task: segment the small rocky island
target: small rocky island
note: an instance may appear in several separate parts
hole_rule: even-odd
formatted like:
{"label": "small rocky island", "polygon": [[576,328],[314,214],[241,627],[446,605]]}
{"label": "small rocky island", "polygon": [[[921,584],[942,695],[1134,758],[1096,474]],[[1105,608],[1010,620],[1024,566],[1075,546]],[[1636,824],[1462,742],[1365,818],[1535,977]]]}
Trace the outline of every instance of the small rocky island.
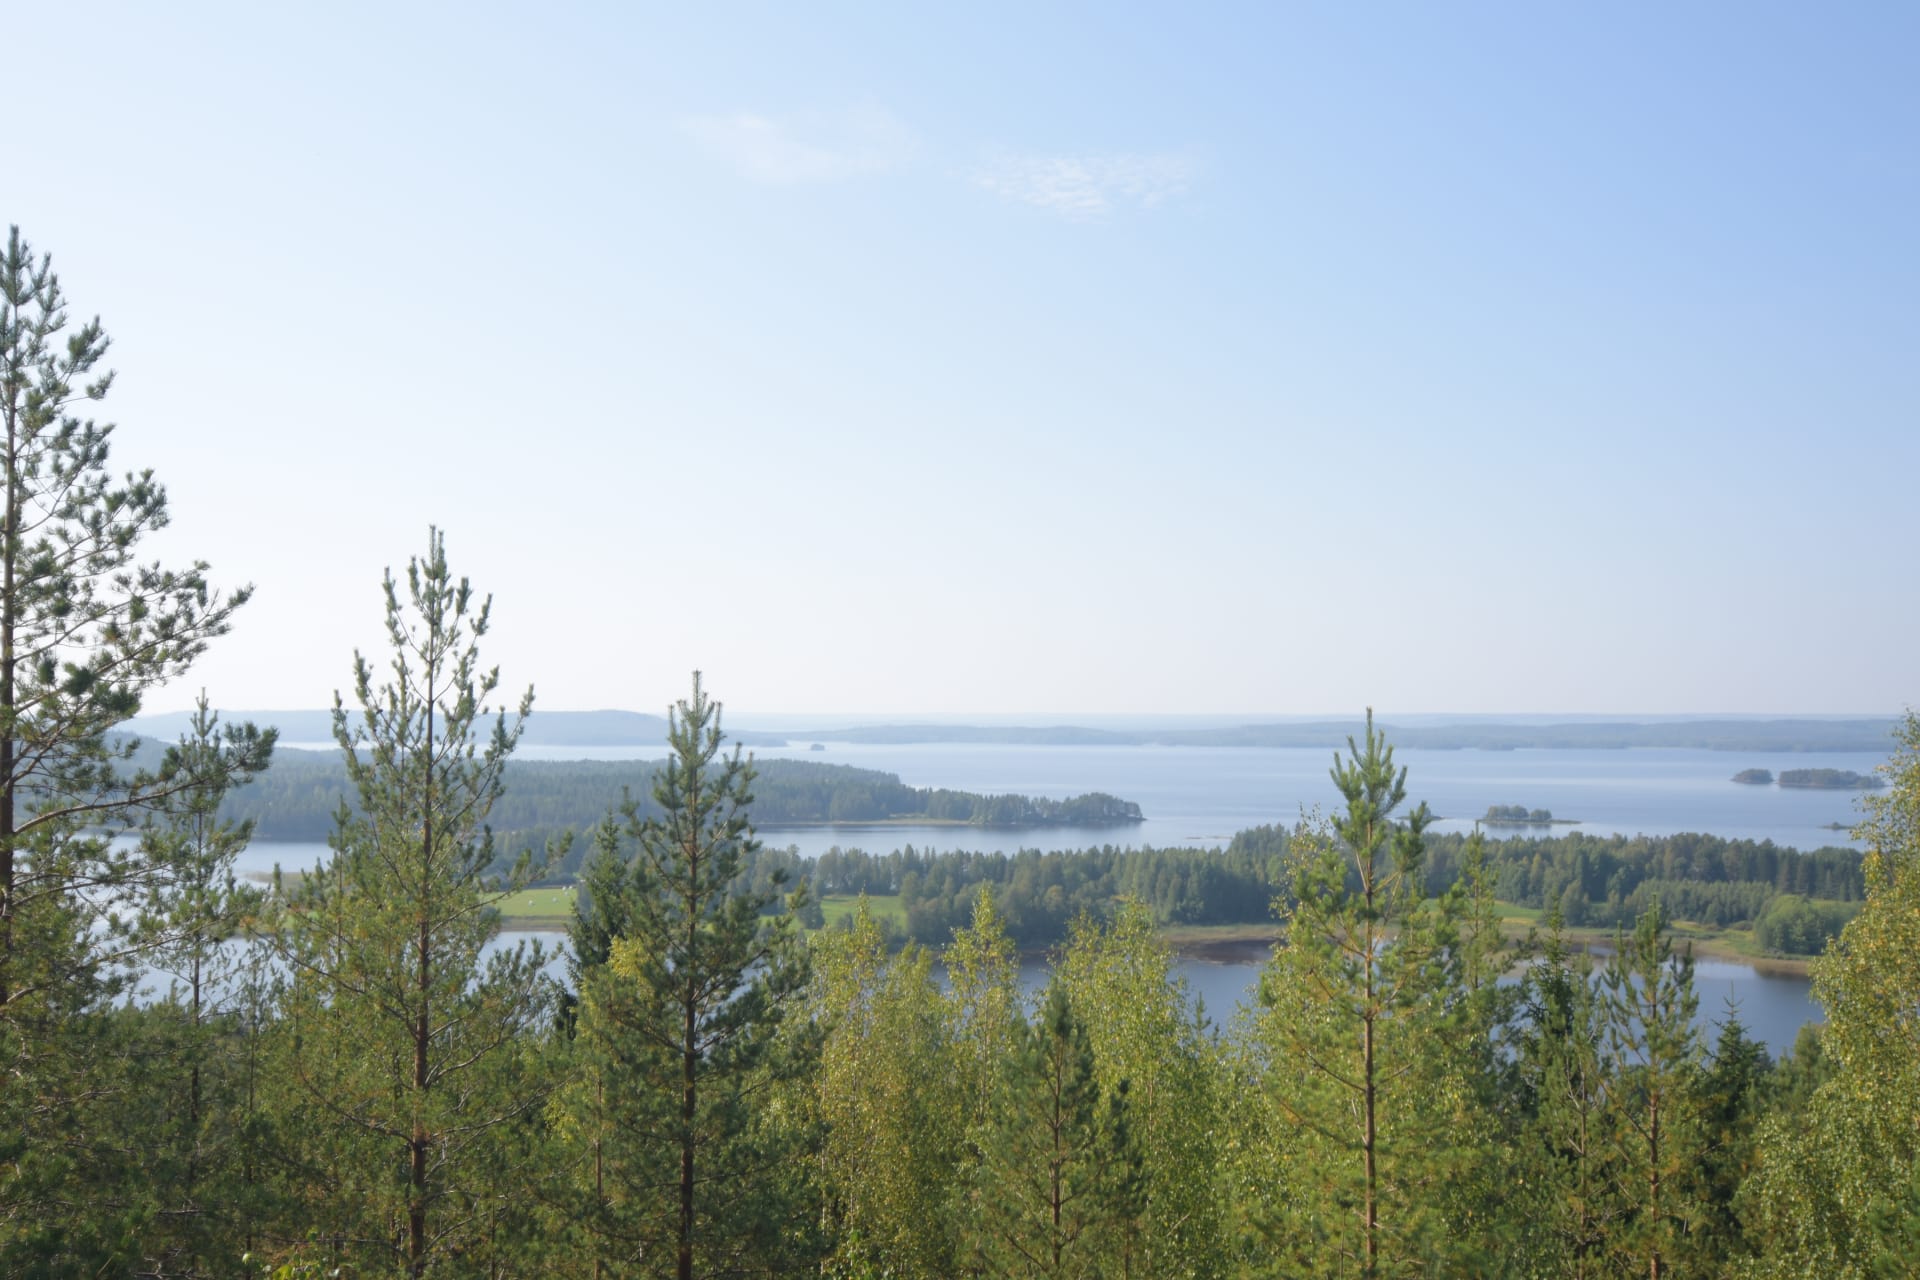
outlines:
{"label": "small rocky island", "polygon": [[1733,782],[1746,785],[1772,785],[1775,777],[1769,769],[1761,768],[1748,768],[1737,773],[1732,777]]}

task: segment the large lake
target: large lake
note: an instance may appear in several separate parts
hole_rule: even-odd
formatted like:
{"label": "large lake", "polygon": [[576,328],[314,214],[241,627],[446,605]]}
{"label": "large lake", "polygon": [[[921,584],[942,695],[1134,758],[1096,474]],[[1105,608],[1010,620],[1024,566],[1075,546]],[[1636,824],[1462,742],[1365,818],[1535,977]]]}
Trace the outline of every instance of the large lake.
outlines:
{"label": "large lake", "polygon": [[[1141,804],[1146,822],[1121,827],[990,830],[963,827],[899,825],[762,829],[764,841],[815,856],[836,845],[884,852],[908,843],[923,849],[1071,849],[1103,844],[1218,847],[1246,826],[1296,820],[1304,810],[1332,804],[1331,751],[1308,749],[958,744],[858,745],[823,740],[827,749],[757,748],[755,754],[854,765],[898,774],[908,785],[1060,797],[1101,790]],[[1884,757],[1865,753],[1728,753],[1699,750],[1633,750],[1398,751],[1395,760],[1407,767],[1410,800],[1425,800],[1442,819],[1435,829],[1465,831],[1490,804],[1519,804],[1580,822],[1551,830],[1657,835],[1691,830],[1805,848],[1853,843],[1829,824],[1857,821],[1855,793],[1744,786],[1729,780],[1740,769],[1824,767],[1870,773]],[[1703,1025],[1719,1021],[1729,998],[1737,1002],[1743,1022],[1776,1052],[1790,1044],[1802,1023],[1820,1017],[1804,979],[1758,973],[1748,965],[1703,961],[1695,967]],[[1180,973],[1221,1022],[1248,993],[1258,961],[1226,964],[1181,958]],[[327,856],[324,845],[262,843],[242,855],[241,871],[306,867]],[[544,747],[521,752],[528,759],[656,759],[656,749]],[[1029,986],[1044,982],[1044,969],[1029,966]]]}

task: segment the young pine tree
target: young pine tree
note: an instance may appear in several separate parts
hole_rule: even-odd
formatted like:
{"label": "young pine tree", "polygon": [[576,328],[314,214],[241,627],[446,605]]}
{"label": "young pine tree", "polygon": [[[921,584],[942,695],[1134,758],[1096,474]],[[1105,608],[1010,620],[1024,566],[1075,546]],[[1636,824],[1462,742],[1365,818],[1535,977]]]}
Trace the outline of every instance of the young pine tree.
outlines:
{"label": "young pine tree", "polygon": [[1425,898],[1423,831],[1432,819],[1424,803],[1400,819],[1393,816],[1405,799],[1405,775],[1369,717],[1363,745],[1349,742],[1349,757],[1335,759],[1332,776],[1346,809],[1323,830],[1304,829],[1295,838],[1294,904],[1285,921],[1285,934],[1261,978],[1258,1024],[1264,1096],[1292,1131],[1283,1165],[1288,1185],[1267,1201],[1265,1231],[1288,1274],[1380,1276],[1419,1273],[1464,1245],[1440,1211],[1446,1181],[1459,1166],[1461,1086],[1456,1078],[1458,1014],[1465,998],[1457,922],[1459,897]]}
{"label": "young pine tree", "polygon": [[607,964],[582,966],[574,1080],[554,1104],[556,1127],[576,1151],[582,1222],[599,1240],[596,1264],[628,1274],[690,1278],[782,1265],[806,1223],[803,1156],[813,1141],[796,1088],[818,1059],[818,1030],[801,1021],[809,964],[793,912],[800,898],[736,891],[744,861],[758,848],[749,817],[753,769],[738,751],[722,756],[721,705],[708,699],[696,672],[691,696],[670,712],[667,764],[656,773],[653,796],[664,816],[642,822],[629,804],[624,831],[634,851],[617,923],[626,932],[609,936]]}
{"label": "young pine tree", "polygon": [[479,667],[478,642],[487,632],[490,601],[476,601],[466,579],[454,579],[437,529],[424,557],[409,561],[404,591],[389,573],[384,581],[391,679],[378,685],[368,660],[355,654],[356,725],[338,697],[333,720],[357,803],[339,814],[331,861],[294,886],[276,937],[290,978],[282,1015],[289,1046],[283,1066],[294,1087],[293,1113],[282,1124],[294,1142],[295,1237],[312,1224],[372,1266],[412,1275],[474,1269],[500,1244],[494,1221],[516,1195],[515,1122],[539,1107],[544,1089],[527,1059],[550,1004],[550,986],[525,948],[481,958],[498,931],[497,899],[530,878],[528,858],[503,873],[486,817],[502,793],[504,768],[532,705],[529,689],[513,719],[486,710],[499,674]]}

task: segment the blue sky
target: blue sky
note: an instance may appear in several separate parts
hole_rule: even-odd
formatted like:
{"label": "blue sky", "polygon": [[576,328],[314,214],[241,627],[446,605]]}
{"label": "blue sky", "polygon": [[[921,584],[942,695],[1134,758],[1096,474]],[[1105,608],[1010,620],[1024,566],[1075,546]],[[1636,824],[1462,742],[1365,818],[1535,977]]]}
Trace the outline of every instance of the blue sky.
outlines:
{"label": "blue sky", "polygon": [[45,6],[9,17],[13,116],[0,213],[55,259],[76,312],[100,314],[114,336],[116,459],[168,482],[176,520],[158,548],[259,593],[198,673],[219,705],[322,706],[378,636],[379,576],[445,527],[453,561],[497,601],[488,655],[550,707],[660,709],[695,668],[737,709],[1083,713],[1894,711],[1914,700],[1920,600],[1911,560],[1920,396],[1920,30],[1910,6],[1534,6],[900,6]]}

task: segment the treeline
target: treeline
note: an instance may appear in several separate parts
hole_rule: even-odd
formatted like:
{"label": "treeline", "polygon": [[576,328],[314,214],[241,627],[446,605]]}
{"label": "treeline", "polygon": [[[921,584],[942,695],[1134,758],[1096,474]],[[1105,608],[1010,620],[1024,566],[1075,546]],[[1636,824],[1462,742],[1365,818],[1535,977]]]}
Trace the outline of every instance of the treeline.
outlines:
{"label": "treeline", "polygon": [[[1488,868],[1498,900],[1539,909],[1557,909],[1567,925],[1575,927],[1628,927],[1657,900],[1669,918],[1716,927],[1756,925],[1776,896],[1793,895],[1840,905],[1860,902],[1867,886],[1860,853],[1851,849],[1828,847],[1805,852],[1763,841],[1726,838],[1700,833],[1629,837],[1572,834],[1513,837],[1486,841]],[[1850,914],[1845,908],[1821,907],[1815,915],[1832,927],[1817,935],[1804,926],[1808,916],[1799,914],[1800,928],[1770,928],[1762,947],[1793,954],[1817,954]],[[1457,879],[1470,837],[1451,833],[1427,835],[1427,889],[1438,894]],[[1228,854],[1284,852],[1292,835],[1287,827],[1265,826],[1237,834]]]}
{"label": "treeline", "polygon": [[[804,760],[773,759],[756,763],[754,812],[761,826],[925,820],[985,826],[1116,825],[1142,821],[1140,806],[1099,792],[1060,800],[1014,795],[982,795],[949,789],[909,787],[892,773]],[[661,761],[513,761],[506,766],[504,794],[492,813],[492,825],[505,844],[537,845],[565,830],[584,831],[628,797],[636,799],[644,816],[658,816],[650,795]],[[257,839],[322,841],[333,831],[336,814],[350,795],[345,766],[338,753],[281,750],[272,770],[227,797],[221,813],[227,820],[253,822]],[[569,875],[578,868],[577,851],[556,871]]]}
{"label": "treeline", "polygon": [[1144,903],[1158,924],[1223,924],[1270,920],[1273,901],[1287,881],[1285,852],[1238,853],[1180,848],[1122,848],[1108,846],[1078,851],[921,852],[908,848],[884,855],[831,849],[813,863],[811,884],[815,893],[898,895],[906,916],[906,939],[938,948],[971,918],[983,890],[991,890],[1009,938],[1022,949],[1038,949],[1065,941],[1071,923],[1081,915],[1110,919],[1122,898]]}
{"label": "treeline", "polygon": [[[1289,891],[1289,851],[1299,834],[1292,828],[1265,826],[1240,832],[1224,851],[1145,847],[1004,853],[917,851],[910,846],[885,855],[832,848],[812,865],[810,882],[816,894],[898,896],[906,916],[906,939],[935,947],[965,923],[982,888],[991,888],[1010,937],[1024,949],[1042,948],[1064,942],[1071,922],[1082,913],[1109,919],[1123,897],[1139,901],[1160,926],[1260,923],[1271,919],[1273,903]],[[1758,926],[1774,899],[1784,896],[1820,901],[1771,918],[1759,945],[1786,954],[1817,954],[1850,915],[1865,890],[1860,853],[1839,847],[1803,852],[1773,844],[1693,833],[1657,837],[1574,834],[1486,841],[1488,871],[1498,900],[1541,909],[1557,908],[1569,927],[1627,927],[1659,901],[1667,917],[1715,927]],[[1427,835],[1427,892],[1442,893],[1459,878],[1468,836]]]}

